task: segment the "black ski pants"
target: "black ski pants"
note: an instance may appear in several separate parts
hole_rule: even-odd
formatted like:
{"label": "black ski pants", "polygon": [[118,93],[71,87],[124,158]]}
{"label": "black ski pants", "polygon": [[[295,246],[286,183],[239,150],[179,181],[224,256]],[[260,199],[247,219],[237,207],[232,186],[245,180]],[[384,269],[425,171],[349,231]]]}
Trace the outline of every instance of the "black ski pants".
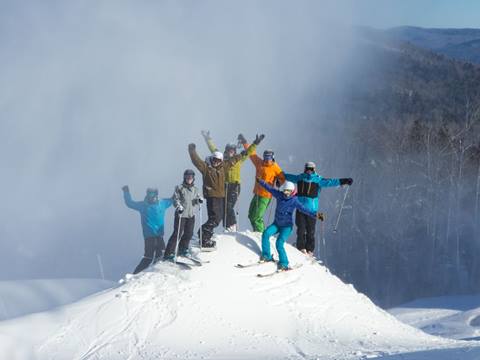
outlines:
{"label": "black ski pants", "polygon": [[305,249],[308,251],[313,252],[315,248],[315,235],[316,219],[309,216],[297,210],[296,213],[295,221],[297,228],[297,241],[296,245],[299,250]]}
{"label": "black ski pants", "polygon": [[162,236],[158,236],[154,237],[150,237],[145,239],[145,244],[144,255],[142,259],[135,269],[133,273],[136,274],[142,271],[148,267],[152,262],[155,262],[161,259],[163,251],[165,248],[165,244]]}
{"label": "black ski pants", "polygon": [[226,211],[225,216],[223,220],[225,229],[233,225],[236,225],[237,223],[235,208],[236,203],[240,194],[240,183],[226,183],[225,186],[226,199],[225,197]]}
{"label": "black ski pants", "polygon": [[174,229],[172,234],[168,241],[164,256],[166,257],[174,254],[178,238],[180,237],[178,248],[178,252],[181,253],[185,251],[189,248],[189,243],[192,238],[195,224],[195,217],[180,217],[178,213],[175,213],[174,225]]}
{"label": "black ski pants", "polygon": [[202,225],[201,229],[202,233],[202,242],[209,241],[214,233],[214,229],[219,225],[223,218],[224,210],[224,206],[225,198],[211,197],[206,198],[208,218],[206,222]]}

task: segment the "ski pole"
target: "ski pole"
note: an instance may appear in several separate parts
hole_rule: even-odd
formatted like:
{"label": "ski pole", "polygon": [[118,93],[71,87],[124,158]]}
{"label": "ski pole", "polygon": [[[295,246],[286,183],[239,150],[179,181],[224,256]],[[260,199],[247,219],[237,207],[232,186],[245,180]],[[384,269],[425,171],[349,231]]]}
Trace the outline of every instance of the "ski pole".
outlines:
{"label": "ski pole", "polygon": [[201,251],[202,245],[202,238],[203,234],[202,223],[203,223],[202,216],[202,205],[200,202],[199,207],[199,218],[200,222],[199,235],[199,245]]}
{"label": "ski pole", "polygon": [[181,220],[181,216],[178,212],[177,217],[178,215],[177,230],[177,234],[175,250],[174,261],[175,264],[177,262],[177,258],[179,243],[180,234]]}
{"label": "ski pole", "polygon": [[344,207],[345,201],[349,191],[350,186],[347,186],[341,206],[336,222],[335,227],[334,225],[333,233],[336,233],[337,231],[338,226],[342,212]]}

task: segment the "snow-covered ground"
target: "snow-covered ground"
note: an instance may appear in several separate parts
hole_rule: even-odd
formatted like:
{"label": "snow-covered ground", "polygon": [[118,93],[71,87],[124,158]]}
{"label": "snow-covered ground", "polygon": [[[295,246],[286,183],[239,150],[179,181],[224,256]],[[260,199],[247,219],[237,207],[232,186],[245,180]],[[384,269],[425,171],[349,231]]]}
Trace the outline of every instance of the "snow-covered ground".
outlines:
{"label": "snow-covered ground", "polygon": [[210,253],[202,253],[200,257],[211,262],[189,270],[181,270],[171,263],[161,263],[111,289],[51,311],[0,322],[0,354],[8,354],[8,359],[186,359],[360,359],[384,356],[393,359],[463,359],[467,360],[480,359],[480,348],[476,342],[464,342],[432,336],[400,322],[393,316],[377,307],[366,297],[328,272],[326,268],[313,262],[288,244],[287,251],[292,264],[303,264],[300,268],[268,278],[257,278],[256,273],[273,271],[275,266],[271,263],[244,269],[233,267],[237,263],[256,262],[260,251],[258,234],[246,233],[228,234],[217,236],[218,251]]}
{"label": "snow-covered ground", "polygon": [[472,295],[468,296],[451,296],[420,299],[389,310],[389,312],[403,322],[420,329],[430,334],[455,339],[473,340],[480,339],[480,295]]}

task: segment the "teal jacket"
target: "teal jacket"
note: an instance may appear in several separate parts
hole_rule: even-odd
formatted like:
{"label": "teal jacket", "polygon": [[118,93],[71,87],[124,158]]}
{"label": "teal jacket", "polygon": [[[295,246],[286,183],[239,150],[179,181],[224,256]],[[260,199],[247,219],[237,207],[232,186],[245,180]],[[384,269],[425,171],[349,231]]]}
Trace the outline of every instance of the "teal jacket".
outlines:
{"label": "teal jacket", "polygon": [[124,199],[126,206],[139,212],[141,216],[141,221],[144,239],[145,238],[155,237],[164,235],[164,218],[166,210],[172,205],[172,199],[166,198],[154,203],[150,203],[145,200],[143,201],[133,201],[130,192],[126,191],[124,194]]}
{"label": "teal jacket", "polygon": [[322,187],[329,187],[340,186],[340,182],[339,179],[330,179],[324,178],[315,173],[311,174],[302,173],[298,175],[289,174],[285,174],[285,179],[288,181],[293,182],[297,184],[297,192],[298,200],[308,209],[313,212],[317,212],[319,208],[319,198]]}

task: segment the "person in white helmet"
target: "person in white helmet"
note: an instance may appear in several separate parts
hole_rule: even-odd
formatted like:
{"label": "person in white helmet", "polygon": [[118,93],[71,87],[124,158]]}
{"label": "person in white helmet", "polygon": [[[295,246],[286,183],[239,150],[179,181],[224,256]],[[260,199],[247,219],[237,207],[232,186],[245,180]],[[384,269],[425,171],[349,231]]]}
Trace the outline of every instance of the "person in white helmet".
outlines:
{"label": "person in white helmet", "polygon": [[214,229],[219,225],[223,218],[224,210],[225,188],[225,168],[223,160],[223,154],[217,151],[212,153],[205,161],[201,159],[196,151],[196,145],[192,143],[188,148],[192,162],[202,175],[203,179],[203,196],[206,198],[208,218],[206,222],[201,226],[202,238],[202,248],[216,248],[216,243],[211,239],[214,233]]}
{"label": "person in white helmet", "polygon": [[287,255],[284,246],[285,241],[287,240],[292,231],[293,225],[293,211],[296,209],[314,219],[318,219],[323,220],[323,214],[312,211],[305,207],[294,194],[295,190],[295,184],[286,180],[279,190],[274,188],[264,181],[257,177],[258,183],[276,198],[277,203],[274,222],[265,229],[262,235],[262,253],[260,261],[274,261],[270,249],[270,237],[279,234],[276,243],[276,248],[279,254],[278,271],[285,271],[290,269]]}

